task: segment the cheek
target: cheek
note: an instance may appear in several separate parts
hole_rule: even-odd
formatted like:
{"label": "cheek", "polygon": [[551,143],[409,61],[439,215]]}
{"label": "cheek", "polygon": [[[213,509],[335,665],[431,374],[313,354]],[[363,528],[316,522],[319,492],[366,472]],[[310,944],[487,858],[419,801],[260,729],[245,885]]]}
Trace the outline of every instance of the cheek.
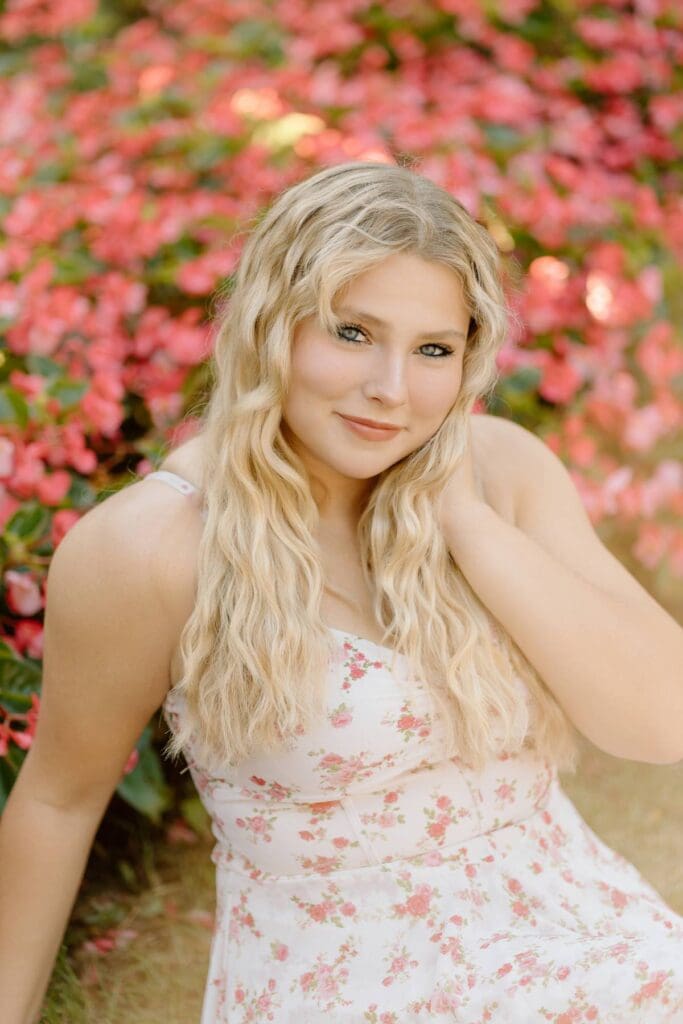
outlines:
{"label": "cheek", "polygon": [[291,368],[292,372],[292,394],[314,395],[322,399],[333,399],[343,395],[348,388],[354,384],[355,378],[351,362],[343,357],[343,353],[338,353],[330,347],[317,344],[314,341],[308,344],[302,344],[293,351]]}
{"label": "cheek", "polygon": [[440,422],[453,405],[459,393],[462,379],[461,367],[457,366],[451,372],[433,373],[428,381],[422,381],[420,387],[414,391],[411,403],[416,414],[427,420]]}

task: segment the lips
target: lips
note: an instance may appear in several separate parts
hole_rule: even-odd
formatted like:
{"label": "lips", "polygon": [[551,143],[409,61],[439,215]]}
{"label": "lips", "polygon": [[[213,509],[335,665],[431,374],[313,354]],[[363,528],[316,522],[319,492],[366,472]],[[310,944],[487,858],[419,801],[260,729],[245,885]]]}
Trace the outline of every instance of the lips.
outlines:
{"label": "lips", "polygon": [[368,419],[356,417],[348,416],[344,414],[339,414],[344,418],[360,424],[378,429],[398,430],[403,429],[401,425],[375,421]]}

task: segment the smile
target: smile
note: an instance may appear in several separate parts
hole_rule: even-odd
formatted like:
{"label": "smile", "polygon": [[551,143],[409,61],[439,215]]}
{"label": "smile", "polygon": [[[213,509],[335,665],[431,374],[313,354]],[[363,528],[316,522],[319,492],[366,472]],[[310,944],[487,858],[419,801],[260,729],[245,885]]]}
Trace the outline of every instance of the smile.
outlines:
{"label": "smile", "polygon": [[356,435],[368,440],[388,440],[396,436],[403,428],[399,426],[392,428],[370,426],[339,413],[340,418]]}

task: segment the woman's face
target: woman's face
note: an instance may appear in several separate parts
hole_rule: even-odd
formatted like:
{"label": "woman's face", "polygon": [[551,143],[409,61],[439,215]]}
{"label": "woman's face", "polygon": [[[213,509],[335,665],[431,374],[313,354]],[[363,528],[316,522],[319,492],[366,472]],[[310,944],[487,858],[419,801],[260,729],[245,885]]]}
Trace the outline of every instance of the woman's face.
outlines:
{"label": "woman's face", "polygon": [[[293,340],[290,386],[283,409],[284,433],[291,445],[318,475],[330,481],[339,477],[367,481],[424,444],[436,432],[453,405],[460,389],[463,357],[470,314],[464,302],[459,278],[451,269],[413,254],[395,254],[356,277],[333,305],[336,314],[344,320],[336,336],[327,332],[315,315],[298,323]],[[355,432],[341,416],[358,417],[399,426],[397,433],[372,439]]]}

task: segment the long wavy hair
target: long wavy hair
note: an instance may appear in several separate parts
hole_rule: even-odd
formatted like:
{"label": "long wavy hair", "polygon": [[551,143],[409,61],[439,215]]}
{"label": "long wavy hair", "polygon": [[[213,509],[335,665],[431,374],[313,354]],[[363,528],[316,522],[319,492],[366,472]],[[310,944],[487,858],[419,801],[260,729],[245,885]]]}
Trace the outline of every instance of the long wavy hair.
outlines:
{"label": "long wavy hair", "polygon": [[467,422],[476,401],[490,394],[498,378],[496,356],[505,339],[510,315],[499,252],[490,233],[450,193],[406,166],[353,161],[319,171],[283,191],[249,230],[234,277],[220,301],[210,368],[211,389],[200,423],[205,455],[202,483],[206,520],[199,547],[197,600],[179,641],[184,672],[173,689],[184,698],[187,714],[178,717],[166,750],[173,757],[191,744],[194,754],[214,764],[232,768],[249,755],[285,749],[324,718],[329,662],[335,640],[320,614],[325,572],[314,533],[319,517],[305,465],[282,435],[282,409],[289,382],[292,337],[298,321],[313,314],[333,334],[343,321],[332,310],[336,298],[355,276],[395,253],[408,252],[447,266],[459,276],[470,318],[460,391],[444,422],[429,440],[379,474],[358,522],[361,561],[385,645],[407,656],[415,678],[427,680],[444,726],[445,752],[480,770],[492,756],[527,746],[562,769],[574,771],[578,758],[577,733],[555,698],[521,650],[480,601],[450,553],[435,512],[441,490],[459,463],[467,437]]}

